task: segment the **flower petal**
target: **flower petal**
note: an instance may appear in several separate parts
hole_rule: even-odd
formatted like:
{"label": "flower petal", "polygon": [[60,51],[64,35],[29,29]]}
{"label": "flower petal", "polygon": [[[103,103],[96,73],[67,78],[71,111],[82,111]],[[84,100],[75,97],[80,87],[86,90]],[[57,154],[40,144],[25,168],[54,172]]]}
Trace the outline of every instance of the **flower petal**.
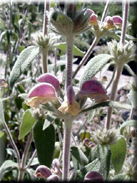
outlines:
{"label": "flower petal", "polygon": [[54,88],[58,91],[60,87],[59,81],[54,75],[47,73],[46,73],[42,75],[36,80],[39,82],[44,82],[49,83],[54,86]]}
{"label": "flower petal", "polygon": [[123,20],[122,19],[120,16],[117,15],[112,17],[113,19],[114,24],[121,27],[122,25]]}
{"label": "flower petal", "polygon": [[56,98],[54,97],[35,97],[31,98],[30,100],[28,100],[27,104],[28,106],[38,108],[40,104],[45,104],[49,102],[53,102],[53,104],[56,100]]}
{"label": "flower petal", "polygon": [[90,17],[89,24],[92,25],[98,25],[98,16],[97,15],[93,13]]}
{"label": "flower petal", "polygon": [[80,92],[79,92],[81,96],[86,96],[90,98],[95,100],[97,103],[100,102],[104,101],[109,99],[109,98],[106,93],[107,93],[105,89],[100,82],[94,79],[86,81],[85,81],[82,86]]}
{"label": "flower petal", "polygon": [[51,84],[45,83],[39,83],[41,84],[36,84],[30,91],[28,95],[29,98],[40,96],[38,97],[56,97],[56,93],[54,88]]}
{"label": "flower petal", "polygon": [[48,177],[52,175],[51,171],[47,166],[41,165],[39,166],[38,166],[34,174],[35,177],[39,178],[43,178],[47,179]]}
{"label": "flower petal", "polygon": [[62,104],[58,109],[59,111],[65,114],[72,114],[70,115],[75,116],[81,111],[80,108],[79,102],[78,104],[75,100],[72,105],[69,105],[68,102],[63,102]]}

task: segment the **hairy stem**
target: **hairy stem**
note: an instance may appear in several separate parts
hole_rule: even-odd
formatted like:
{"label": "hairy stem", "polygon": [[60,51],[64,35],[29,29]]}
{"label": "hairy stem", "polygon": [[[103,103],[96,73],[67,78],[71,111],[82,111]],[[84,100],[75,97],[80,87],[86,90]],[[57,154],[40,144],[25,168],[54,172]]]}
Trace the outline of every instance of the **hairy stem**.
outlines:
{"label": "hairy stem", "polygon": [[28,155],[28,154],[30,147],[31,144],[33,139],[33,135],[32,132],[31,132],[28,138],[24,151],[22,158],[21,168],[19,170],[18,181],[23,181],[25,173],[25,168]]}
{"label": "hairy stem", "polygon": [[48,50],[47,49],[43,49],[42,52],[42,59],[43,69],[43,73],[47,73],[48,69],[47,66],[47,62]]}
{"label": "hairy stem", "polygon": [[74,36],[72,35],[70,35],[66,37],[67,49],[67,58],[66,73],[66,89],[67,91],[67,87],[70,85],[72,85],[72,71],[73,57],[73,46],[74,42],[73,44],[74,38]]}
{"label": "hairy stem", "polygon": [[101,20],[101,24],[103,22],[107,14],[108,8],[109,8],[109,4],[110,0],[107,0],[106,5],[103,12]]}
{"label": "hairy stem", "polygon": [[48,14],[47,16],[50,6],[49,2],[45,0],[44,9],[44,18],[43,29],[43,33],[45,36],[48,32],[47,25],[48,27]]}
{"label": "hairy stem", "polygon": [[2,123],[4,127],[10,142],[12,146],[15,151],[17,157],[17,161],[19,168],[20,166],[20,155],[17,147],[13,139],[10,131],[5,121],[2,122]]}
{"label": "hairy stem", "polygon": [[70,148],[71,138],[72,126],[72,122],[74,121],[68,120],[65,121],[64,132],[64,136],[63,151],[63,166],[62,179],[63,181],[68,179],[69,168],[70,162]]}
{"label": "hairy stem", "polygon": [[[47,35],[48,33],[48,14],[47,16],[50,6],[50,5],[48,1],[45,1],[44,8],[44,15],[43,30],[43,35]],[[47,73],[48,69],[47,71],[47,62],[48,50],[47,49],[43,49],[42,52],[42,59],[43,69],[43,73]]]}
{"label": "hairy stem", "polygon": [[74,78],[80,69],[86,62],[91,54],[94,48],[97,44],[98,43],[100,38],[95,37],[95,38],[92,43],[90,47],[84,56],[81,62],[75,71],[73,75],[73,79]]}
{"label": "hairy stem", "polygon": [[[111,101],[115,100],[115,96],[116,94],[119,81],[120,77],[121,74],[123,69],[123,65],[116,65],[117,69],[116,67],[116,72],[115,79],[114,79],[111,91],[110,100],[113,100]],[[112,111],[112,107],[109,107],[107,115],[107,120],[105,126],[108,130],[109,129],[111,125],[111,119]]]}
{"label": "hairy stem", "polygon": [[25,169],[29,168],[33,160],[36,155],[37,151],[36,150],[36,148],[32,155],[29,162],[28,163],[25,168]]}
{"label": "hairy stem", "polygon": [[127,24],[129,9],[129,1],[127,0],[122,3],[124,3],[123,6],[123,21],[122,32],[120,42],[123,46],[125,42],[125,38],[126,32]]}

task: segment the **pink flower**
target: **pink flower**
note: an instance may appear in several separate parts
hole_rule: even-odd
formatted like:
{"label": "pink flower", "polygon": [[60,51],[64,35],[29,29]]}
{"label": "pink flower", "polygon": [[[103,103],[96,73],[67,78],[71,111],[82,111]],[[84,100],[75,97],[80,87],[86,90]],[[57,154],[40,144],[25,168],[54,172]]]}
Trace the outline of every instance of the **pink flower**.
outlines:
{"label": "pink flower", "polygon": [[89,23],[91,25],[98,25],[98,16],[97,15],[93,13],[90,18]]}
{"label": "pink flower", "polygon": [[100,173],[95,171],[90,171],[92,172],[88,172],[85,176],[84,181],[103,181],[103,177]]}
{"label": "pink flower", "polygon": [[60,86],[59,81],[54,75],[47,73],[46,73],[42,75],[36,80],[39,82],[44,82],[49,83],[54,86],[54,88],[57,90],[55,91],[59,91]]}
{"label": "pink flower", "polygon": [[85,81],[82,85],[81,89],[79,93],[81,96],[86,96],[90,98],[95,100],[96,103],[101,102],[109,99],[110,98],[106,95],[106,91],[100,82],[94,79],[90,79],[92,80]]}
{"label": "pink flower", "polygon": [[32,107],[37,107],[35,108],[39,107],[40,104],[45,104],[50,101],[53,102],[55,102],[57,97],[56,94],[55,88],[50,84],[48,83],[38,83],[40,84],[36,84],[30,91],[28,95],[28,99],[29,98],[31,99],[27,102],[27,106],[28,105]]}
{"label": "pink flower", "polygon": [[111,16],[107,16],[104,21],[105,25],[104,27],[107,29],[114,29],[115,28],[114,24],[113,19]]}
{"label": "pink flower", "polygon": [[92,14],[95,14],[93,10],[89,9],[87,9],[88,12]]}
{"label": "pink flower", "polygon": [[117,15],[112,17],[114,24],[120,27],[122,26],[122,22],[123,22],[122,18],[119,16]]}
{"label": "pink flower", "polygon": [[43,178],[47,179],[48,177],[52,175],[51,171],[48,167],[44,165],[39,165],[41,166],[38,166],[34,174],[35,177],[39,178]]}

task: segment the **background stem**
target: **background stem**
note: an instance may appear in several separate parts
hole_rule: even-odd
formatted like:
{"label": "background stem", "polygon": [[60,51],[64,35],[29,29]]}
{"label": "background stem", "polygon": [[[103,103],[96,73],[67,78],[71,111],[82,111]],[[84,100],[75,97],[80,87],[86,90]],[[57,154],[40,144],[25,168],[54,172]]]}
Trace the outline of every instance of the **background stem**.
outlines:
{"label": "background stem", "polygon": [[107,0],[106,5],[103,12],[101,20],[101,24],[103,22],[107,14],[108,8],[109,8],[109,4],[110,0]]}
{"label": "background stem", "polygon": [[[121,74],[123,69],[123,65],[116,65],[117,69],[116,67],[116,73],[114,81],[112,86],[110,100],[113,100],[111,101],[115,100],[115,96],[117,91],[118,84],[120,77]],[[108,130],[109,129],[111,124],[111,119],[112,111],[112,107],[109,107],[107,115],[107,120],[105,126]]]}
{"label": "background stem", "polygon": [[126,28],[127,30],[127,24],[129,9],[129,1],[127,0],[123,2],[123,21],[122,32],[120,42],[123,46],[125,42]]}
{"label": "background stem", "polygon": [[95,37],[90,47],[84,56],[82,60],[75,71],[73,75],[73,79],[74,78],[82,66],[85,64],[92,52],[94,47],[96,46],[99,41],[100,38]]}

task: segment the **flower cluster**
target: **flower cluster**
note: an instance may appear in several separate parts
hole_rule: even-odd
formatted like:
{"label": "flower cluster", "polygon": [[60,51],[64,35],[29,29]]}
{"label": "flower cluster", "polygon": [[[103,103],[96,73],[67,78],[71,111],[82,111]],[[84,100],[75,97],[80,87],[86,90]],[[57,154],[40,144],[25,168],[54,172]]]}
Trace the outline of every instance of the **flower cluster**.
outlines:
{"label": "flower cluster", "polygon": [[[57,109],[59,111],[63,114],[67,115],[68,114],[74,116],[75,116],[81,112],[80,100],[78,102],[76,99],[75,93],[73,87],[70,85],[68,86],[66,95],[65,96],[62,103],[59,99],[60,91],[60,86],[59,81],[54,75],[47,73],[42,75],[37,79],[38,83],[32,88],[28,94],[29,101],[28,99],[27,104],[27,105],[31,107],[39,108],[39,105],[48,103],[49,102],[53,102],[51,103],[57,107],[58,105],[55,104],[59,104],[59,106]],[[90,79],[92,80],[85,81],[80,88],[79,93],[78,91],[77,96],[79,96],[79,99],[88,98],[92,99],[90,100],[95,100],[96,103],[100,103],[101,102],[109,99],[106,93],[106,91],[100,82],[95,79]]]}

